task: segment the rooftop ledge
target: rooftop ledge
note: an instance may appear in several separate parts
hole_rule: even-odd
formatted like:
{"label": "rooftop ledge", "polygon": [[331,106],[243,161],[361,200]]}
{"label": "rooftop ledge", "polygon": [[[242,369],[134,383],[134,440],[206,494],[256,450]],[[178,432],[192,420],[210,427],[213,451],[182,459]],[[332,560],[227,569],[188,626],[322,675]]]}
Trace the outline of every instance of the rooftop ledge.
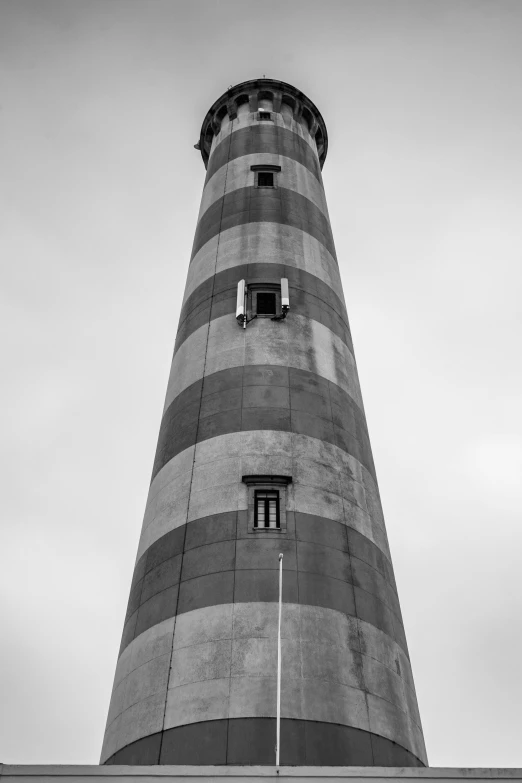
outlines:
{"label": "rooftop ledge", "polygon": [[6,783],[11,779],[27,779],[35,783],[40,780],[50,783],[67,783],[86,778],[103,780],[108,777],[118,778],[123,782],[133,779],[141,779],[146,783],[155,778],[174,778],[180,783],[184,781],[207,783],[218,778],[226,776],[248,780],[275,778],[306,779],[307,783],[335,778],[355,780],[371,779],[385,782],[395,778],[424,781],[429,780],[461,781],[505,780],[522,780],[522,769],[516,768],[428,768],[372,767],[307,767],[233,766],[179,766],[159,765],[155,766],[91,765],[16,765],[0,764],[0,781]]}

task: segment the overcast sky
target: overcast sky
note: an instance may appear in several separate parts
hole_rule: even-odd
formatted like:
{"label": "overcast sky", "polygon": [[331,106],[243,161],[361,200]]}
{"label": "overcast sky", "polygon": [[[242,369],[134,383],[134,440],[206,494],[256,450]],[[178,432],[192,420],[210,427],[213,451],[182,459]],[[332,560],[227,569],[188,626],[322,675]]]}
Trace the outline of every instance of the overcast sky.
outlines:
{"label": "overcast sky", "polygon": [[219,2],[160,0],[0,0],[0,229],[2,346],[1,465],[2,494],[0,694],[0,761],[14,763],[98,763],[101,744],[204,175],[200,154],[193,149],[206,110],[230,84],[265,75],[295,84],[317,104],[327,123],[330,144],[324,177],[431,766],[522,766],[522,404],[521,335],[522,227],[522,0],[507,0],[230,0]]}

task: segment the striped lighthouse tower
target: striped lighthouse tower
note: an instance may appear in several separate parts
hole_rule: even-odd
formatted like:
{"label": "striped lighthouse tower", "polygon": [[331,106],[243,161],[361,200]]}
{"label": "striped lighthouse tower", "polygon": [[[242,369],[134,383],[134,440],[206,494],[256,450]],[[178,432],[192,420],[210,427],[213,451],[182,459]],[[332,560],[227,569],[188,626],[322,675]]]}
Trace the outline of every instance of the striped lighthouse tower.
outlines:
{"label": "striped lighthouse tower", "polygon": [[101,760],[105,764],[154,764],[271,765],[275,763],[279,552],[283,554],[281,765],[328,765],[424,766],[427,762],[417,702],[381,506],[336,255],[321,176],[327,149],[327,129],[314,103],[292,86],[269,78],[241,83],[219,98],[205,117],[198,145],[207,171],[149,492],[114,683]]}

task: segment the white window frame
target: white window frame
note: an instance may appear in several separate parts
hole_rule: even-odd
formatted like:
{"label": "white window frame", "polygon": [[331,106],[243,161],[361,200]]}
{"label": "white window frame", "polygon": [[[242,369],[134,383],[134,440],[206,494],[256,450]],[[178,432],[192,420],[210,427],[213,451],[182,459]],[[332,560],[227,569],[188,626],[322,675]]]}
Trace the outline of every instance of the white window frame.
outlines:
{"label": "white window frame", "polygon": [[[249,533],[260,534],[278,535],[287,531],[287,487],[292,481],[292,476],[268,475],[248,475],[242,477],[242,481],[247,485],[248,499],[247,522],[247,529]],[[279,516],[280,526],[275,528],[255,526],[255,491],[273,491],[275,490],[279,492]]]}

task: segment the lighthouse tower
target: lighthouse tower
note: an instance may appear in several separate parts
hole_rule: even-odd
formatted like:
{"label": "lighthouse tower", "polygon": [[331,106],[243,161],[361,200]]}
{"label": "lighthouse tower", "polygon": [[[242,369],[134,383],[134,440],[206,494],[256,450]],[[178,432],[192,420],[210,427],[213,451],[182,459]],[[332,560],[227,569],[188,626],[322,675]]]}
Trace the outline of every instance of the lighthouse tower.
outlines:
{"label": "lighthouse tower", "polygon": [[155,764],[271,765],[275,762],[278,593],[279,552],[283,554],[281,764],[291,765],[425,766],[427,761],[405,635],[391,561],[338,266],[321,175],[327,151],[327,129],[316,106],[293,86],[269,78],[240,83],[219,97],[204,119],[199,144],[206,174],[149,493],[128,604],[101,759],[104,764]]}

